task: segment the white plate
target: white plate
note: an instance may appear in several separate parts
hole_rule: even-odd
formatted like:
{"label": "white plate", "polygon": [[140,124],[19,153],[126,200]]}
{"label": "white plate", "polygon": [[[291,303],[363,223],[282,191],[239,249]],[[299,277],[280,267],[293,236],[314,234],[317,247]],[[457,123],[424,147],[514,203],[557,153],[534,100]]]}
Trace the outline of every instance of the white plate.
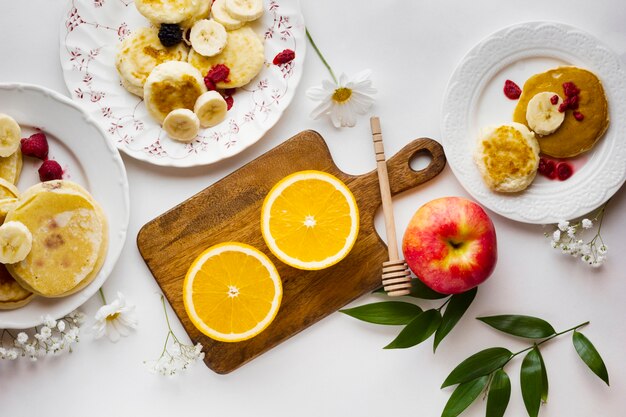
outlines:
{"label": "white plate", "polygon": [[[22,136],[27,137],[37,128],[46,133],[50,145],[49,157],[58,161],[65,171],[64,177],[83,185],[102,206],[109,223],[109,247],[104,264],[93,282],[75,294],[63,298],[49,299],[38,297],[24,307],[13,310],[0,310],[0,328],[29,328],[41,323],[41,316],[48,314],[55,318],[64,316],[83,304],[102,286],[116,263],[125,242],[129,219],[129,196],[126,172],[118,151],[106,137],[94,119],[89,116],[75,103],[60,94],[42,87],[24,84],[0,84],[0,111],[13,117],[22,126]],[[22,191],[39,181],[37,170],[41,163],[37,158],[25,157],[18,188]]]}
{"label": "white plate", "polygon": [[[292,99],[302,74],[306,46],[304,22],[298,0],[265,0],[265,14],[252,26],[265,40],[265,64],[260,74],[246,86],[238,89],[234,96],[234,105],[225,121],[215,127],[201,130],[199,136],[189,145],[169,139],[157,122],[149,116],[141,99],[129,93],[121,86],[114,62],[119,44],[133,29],[150,25],[148,21],[138,13],[132,0],[71,0],[60,29],[60,56],[65,82],[72,98],[82,105],[107,133],[107,137],[122,151],[133,157],[156,165],[185,167],[210,164],[237,154],[258,141],[278,120]],[[273,66],[272,61],[276,54],[286,48],[296,51],[296,59],[287,65]]]}
{"label": "white plate", "polygon": [[[508,27],[493,34],[474,47],[463,59],[452,76],[445,95],[442,112],[442,136],[444,149],[452,171],[465,189],[477,200],[490,209],[504,216],[521,222],[547,224],[578,217],[588,213],[606,201],[620,188],[626,178],[626,122],[623,116],[626,112],[626,71],[619,57],[594,37],[574,27],[554,22],[531,22]],[[608,100],[610,124],[604,136],[591,151],[574,160],[575,174],[566,181],[551,181],[538,175],[532,185],[523,192],[509,195],[491,192],[485,185],[472,159],[479,129],[486,125],[510,122],[517,101],[507,99],[502,91],[506,79],[511,79],[521,87],[530,76],[567,63],[591,70],[602,80]]]}

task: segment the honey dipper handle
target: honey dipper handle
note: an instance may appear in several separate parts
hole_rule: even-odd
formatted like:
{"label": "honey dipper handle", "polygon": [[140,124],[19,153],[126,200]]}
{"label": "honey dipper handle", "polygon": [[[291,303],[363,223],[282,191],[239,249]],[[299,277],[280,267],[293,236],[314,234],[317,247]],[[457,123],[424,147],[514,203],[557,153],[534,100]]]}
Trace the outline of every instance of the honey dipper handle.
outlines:
{"label": "honey dipper handle", "polygon": [[383,141],[379,117],[371,117],[370,122],[378,173],[380,191],[388,246],[389,261],[395,261],[399,260],[397,241],[392,202],[386,160],[384,152]]}

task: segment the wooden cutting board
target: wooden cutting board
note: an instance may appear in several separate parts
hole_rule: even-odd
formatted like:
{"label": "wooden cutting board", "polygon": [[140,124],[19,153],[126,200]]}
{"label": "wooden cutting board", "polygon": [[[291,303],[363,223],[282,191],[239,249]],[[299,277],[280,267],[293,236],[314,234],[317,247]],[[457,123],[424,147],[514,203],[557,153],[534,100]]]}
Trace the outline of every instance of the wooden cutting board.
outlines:
{"label": "wooden cutting board", "polygon": [[[193,341],[202,343],[205,348],[205,364],[218,373],[228,373],[337,310],[355,299],[381,286],[381,264],[388,259],[386,246],[374,229],[374,216],[381,203],[376,171],[357,176],[345,174],[337,168],[322,137],[314,131],[304,131],[146,224],[139,232],[137,242],[140,253]],[[265,244],[260,229],[260,216],[263,200],[274,184],[284,177],[296,171],[311,169],[325,171],[334,175],[346,183],[355,196],[360,212],[360,231],[353,249],[345,259],[331,267],[317,271],[302,271],[286,265],[273,256]],[[219,342],[206,337],[195,328],[185,312],[182,297],[182,285],[187,270],[195,258],[208,247],[225,241],[237,241],[249,244],[267,254],[277,268],[283,282],[283,297],[280,309],[273,323],[261,333],[251,339],[235,343]],[[393,196],[417,186],[438,175],[446,165],[442,146],[430,138],[415,139],[387,161],[391,192]],[[427,154],[433,159],[425,169],[413,171],[408,163],[417,154]]]}

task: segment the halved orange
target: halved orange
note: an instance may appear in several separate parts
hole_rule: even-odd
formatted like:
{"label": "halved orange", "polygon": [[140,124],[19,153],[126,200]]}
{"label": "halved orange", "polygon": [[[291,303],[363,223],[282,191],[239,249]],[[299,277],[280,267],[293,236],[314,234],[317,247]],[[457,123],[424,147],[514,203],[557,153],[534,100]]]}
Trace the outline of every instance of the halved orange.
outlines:
{"label": "halved orange", "polygon": [[305,270],[319,270],[335,264],[347,256],[356,241],[359,229],[359,214],[355,198],[347,186],[333,175],[320,171],[308,170],[294,173],[284,178],[275,185],[268,194],[262,206],[261,223],[262,234],[269,249],[280,260],[293,267]]}
{"label": "halved orange", "polygon": [[276,268],[267,256],[252,246],[237,242],[226,242],[208,248],[194,260],[187,273],[184,281],[183,296],[185,309],[193,324],[204,334],[216,340],[227,342],[236,342],[251,338],[263,331],[273,320],[279,309],[282,297],[282,284]]}

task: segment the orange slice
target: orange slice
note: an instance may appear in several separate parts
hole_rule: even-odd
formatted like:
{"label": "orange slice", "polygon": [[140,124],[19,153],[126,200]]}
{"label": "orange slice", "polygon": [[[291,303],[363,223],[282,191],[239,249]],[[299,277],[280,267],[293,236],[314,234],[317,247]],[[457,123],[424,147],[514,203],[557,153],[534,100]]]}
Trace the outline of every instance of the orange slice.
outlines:
{"label": "orange slice", "polygon": [[183,296],[185,309],[193,324],[204,334],[216,340],[227,342],[234,342],[250,339],[264,330],[272,322],[278,311],[282,297],[282,284],[276,268],[267,256],[251,246],[236,242],[227,242],[210,247],[196,258],[189,269],[184,281]]}
{"label": "orange slice", "polygon": [[347,186],[337,178],[325,172],[309,170],[297,172],[284,178],[274,186],[267,196],[262,206],[261,223],[262,234],[269,249],[278,259],[295,268],[306,270],[319,270],[335,264],[347,256],[356,241],[359,228],[359,214],[355,198]]}

